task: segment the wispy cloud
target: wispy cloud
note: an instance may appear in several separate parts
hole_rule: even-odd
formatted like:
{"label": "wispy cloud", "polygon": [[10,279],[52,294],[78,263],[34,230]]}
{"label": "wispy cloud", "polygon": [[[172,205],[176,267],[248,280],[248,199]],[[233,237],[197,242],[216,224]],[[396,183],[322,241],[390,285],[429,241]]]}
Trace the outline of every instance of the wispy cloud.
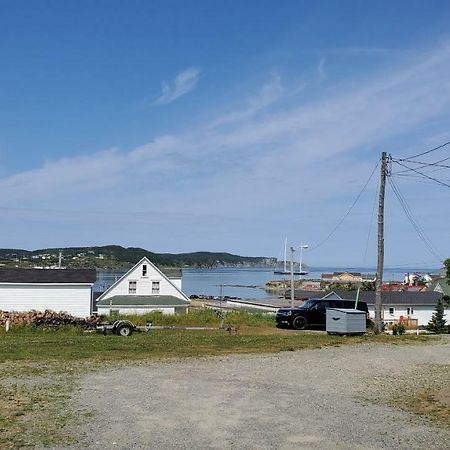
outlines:
{"label": "wispy cloud", "polygon": [[327,77],[327,75],[325,69],[326,58],[325,57],[321,57],[318,64],[317,70],[319,81],[324,81]]}
{"label": "wispy cloud", "polygon": [[246,119],[267,108],[276,102],[279,101],[283,93],[281,78],[278,73],[274,72],[271,77],[263,86],[259,88],[256,94],[248,96],[244,105],[237,109],[222,115],[217,119],[212,121],[209,126],[213,127],[228,124]]}
{"label": "wispy cloud", "polygon": [[175,78],[172,83],[165,81],[162,84],[162,91],[160,97],[154,103],[161,105],[170,103],[187,94],[192,91],[197,87],[201,71],[199,68],[191,67],[179,73]]}

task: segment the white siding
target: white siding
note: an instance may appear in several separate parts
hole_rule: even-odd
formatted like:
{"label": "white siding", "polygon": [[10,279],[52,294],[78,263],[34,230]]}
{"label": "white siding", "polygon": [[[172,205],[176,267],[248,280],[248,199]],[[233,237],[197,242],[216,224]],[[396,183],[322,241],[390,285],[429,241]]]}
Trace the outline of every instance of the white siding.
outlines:
{"label": "white siding", "polygon": [[170,278],[170,281],[180,290],[182,290],[182,279],[180,278]]}
{"label": "white siding", "polygon": [[[401,316],[405,317],[409,317],[412,319],[418,319],[418,326],[423,326],[427,325],[430,320],[435,309],[435,306],[417,305],[416,306],[412,305],[383,305],[384,313],[384,321],[399,320]],[[374,307],[369,305],[369,313],[371,318],[375,317],[374,316]],[[448,307],[445,311],[447,321],[450,317],[450,310]],[[408,315],[407,310],[408,307],[413,309],[413,313]],[[389,314],[389,308],[394,308],[394,314]]]}
{"label": "white siding", "polygon": [[88,317],[91,313],[91,285],[71,285],[31,284],[0,284],[0,310],[21,312],[33,310],[44,311],[48,309],[59,312],[64,311],[74,316],[83,318]]}
{"label": "white siding", "polygon": [[[107,299],[114,296],[121,295],[170,295],[183,300],[188,300],[186,296],[180,291],[181,283],[181,279],[177,279],[172,282],[164,275],[163,275],[150,263],[143,260],[137,265],[127,274],[126,274],[114,285],[97,299]],[[131,294],[129,292],[129,281],[136,281],[136,292]],[[152,281],[160,282],[160,288],[158,293],[152,291]],[[147,276],[142,276],[142,266],[147,264]]]}
{"label": "white siding", "polygon": [[[134,307],[136,308],[130,307],[116,307],[112,306],[111,310],[117,312],[122,315],[141,315],[149,313],[158,311],[164,314],[173,315],[175,314],[175,307]],[[98,305],[98,315],[109,315],[110,311],[110,307],[105,305]]]}

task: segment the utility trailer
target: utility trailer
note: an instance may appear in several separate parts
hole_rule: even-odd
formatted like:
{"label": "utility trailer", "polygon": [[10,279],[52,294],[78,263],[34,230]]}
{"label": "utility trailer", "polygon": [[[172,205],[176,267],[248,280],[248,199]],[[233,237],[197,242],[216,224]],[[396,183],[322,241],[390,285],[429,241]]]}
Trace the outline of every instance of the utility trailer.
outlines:
{"label": "utility trailer", "polygon": [[237,332],[236,327],[229,328],[206,327],[184,326],[153,326],[151,321],[144,326],[136,326],[132,321],[122,319],[114,322],[105,322],[96,326],[96,330],[106,335],[107,332],[111,332],[119,336],[130,336],[134,332],[145,332],[147,333],[151,330],[186,330],[190,331],[201,330],[216,330],[225,329],[231,333],[231,331]]}
{"label": "utility trailer", "polygon": [[138,326],[134,324],[128,320],[119,320],[112,322],[102,323],[96,327],[97,331],[105,334],[109,331],[119,336],[131,336],[133,332],[149,332],[152,328],[152,322],[147,322],[146,326]]}

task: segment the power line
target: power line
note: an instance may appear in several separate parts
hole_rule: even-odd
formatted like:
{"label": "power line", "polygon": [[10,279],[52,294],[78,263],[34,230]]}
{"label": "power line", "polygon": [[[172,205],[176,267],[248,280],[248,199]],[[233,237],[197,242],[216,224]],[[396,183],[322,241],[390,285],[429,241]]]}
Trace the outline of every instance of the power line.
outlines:
{"label": "power line", "polygon": [[[445,158],[431,163],[426,162],[412,161],[406,161],[409,163],[419,164],[422,166],[418,168],[421,169],[427,167],[437,167],[439,168],[427,173],[431,173],[442,170],[444,168],[450,168],[450,166],[439,164],[441,163],[450,160],[450,156]],[[404,169],[397,172],[396,173],[398,174],[411,171],[411,169]],[[395,159],[394,157],[393,161],[395,162],[400,161],[405,161],[402,159]]]}
{"label": "power line", "polygon": [[369,244],[371,234],[373,226],[375,209],[379,192],[378,188],[375,192],[374,200],[373,203],[371,216],[368,234],[367,238],[366,243],[365,251],[363,259],[363,266],[365,265]]}
{"label": "power line", "polygon": [[371,173],[368,179],[357,196],[348,210],[342,218],[327,236],[315,246],[314,246],[309,250],[312,251],[320,247],[330,239],[339,228],[348,216],[356,204],[371,180],[374,174],[380,163],[379,159]]}
{"label": "power line", "polygon": [[391,187],[401,206],[414,229],[427,248],[430,253],[434,256],[442,263],[443,259],[441,255],[436,251],[431,241],[428,237],[423,229],[415,218],[406,200],[402,195],[398,187],[392,177],[388,177],[388,180]]}
{"label": "power line", "polygon": [[448,184],[421,172],[413,168],[409,167],[404,164],[403,164],[397,160],[395,162],[401,166],[405,168],[409,169],[414,172],[428,179],[436,182],[437,183],[450,188],[450,184]]}
{"label": "power line", "polygon": [[[412,164],[412,163],[416,164],[420,164],[422,167],[419,168],[429,167],[433,167],[446,168],[450,168],[450,165],[443,165],[438,163],[429,163],[418,161],[408,161],[408,163]],[[393,159],[394,162],[401,161],[405,161],[402,159]],[[448,157],[441,161],[445,161],[449,159],[450,159],[450,157]]]}
{"label": "power line", "polygon": [[409,157],[403,158],[402,157],[401,161],[407,161],[430,153],[440,149],[450,144],[450,141],[448,141],[436,147],[418,154]]}
{"label": "power line", "polygon": [[[400,179],[406,179],[410,178],[413,181],[417,183],[429,185],[433,185],[437,184],[433,181],[428,180],[423,178],[423,177],[417,175],[397,174],[395,174],[391,175],[395,178]],[[450,182],[450,178],[448,181]]]}

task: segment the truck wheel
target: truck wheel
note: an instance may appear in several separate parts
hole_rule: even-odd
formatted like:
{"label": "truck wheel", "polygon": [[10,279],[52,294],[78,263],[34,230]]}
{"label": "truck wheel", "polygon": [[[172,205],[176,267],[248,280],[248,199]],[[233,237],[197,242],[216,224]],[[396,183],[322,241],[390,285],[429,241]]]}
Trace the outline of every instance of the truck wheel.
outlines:
{"label": "truck wheel", "polygon": [[294,328],[297,330],[305,330],[307,327],[307,320],[302,316],[298,316],[294,318],[293,323],[292,323]]}
{"label": "truck wheel", "polygon": [[117,328],[116,333],[118,336],[122,336],[126,337],[127,336],[131,336],[133,332],[133,327],[127,324],[123,324],[125,325],[121,325]]}

